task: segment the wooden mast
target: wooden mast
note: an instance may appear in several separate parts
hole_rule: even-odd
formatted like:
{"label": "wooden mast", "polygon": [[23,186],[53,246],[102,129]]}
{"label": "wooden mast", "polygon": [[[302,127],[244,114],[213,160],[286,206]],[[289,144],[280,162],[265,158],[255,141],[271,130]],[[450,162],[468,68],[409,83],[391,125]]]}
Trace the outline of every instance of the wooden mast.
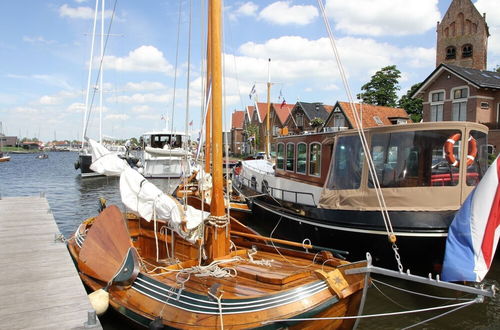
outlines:
{"label": "wooden mast", "polygon": [[[211,142],[212,110],[212,103],[213,102],[209,101],[205,122],[206,123],[205,128],[206,135],[205,138],[205,149],[204,153],[205,157],[205,173],[211,173],[211,150],[210,146]],[[211,13],[210,15],[212,4],[211,6],[211,1],[208,1],[208,5],[207,34],[207,70],[206,93],[208,97],[211,84],[212,75],[211,46]]]}
{"label": "wooden mast", "polygon": [[222,89],[221,46],[221,0],[209,0],[209,14],[211,22],[211,28],[209,32],[211,36],[211,51],[212,93],[212,165],[212,194],[210,210],[211,210],[211,221],[220,221],[218,226],[208,225],[207,250],[209,259],[212,260],[229,254],[229,228],[225,227],[230,225],[226,217],[226,226],[220,226],[226,216],[224,201],[223,183],[222,144]]}

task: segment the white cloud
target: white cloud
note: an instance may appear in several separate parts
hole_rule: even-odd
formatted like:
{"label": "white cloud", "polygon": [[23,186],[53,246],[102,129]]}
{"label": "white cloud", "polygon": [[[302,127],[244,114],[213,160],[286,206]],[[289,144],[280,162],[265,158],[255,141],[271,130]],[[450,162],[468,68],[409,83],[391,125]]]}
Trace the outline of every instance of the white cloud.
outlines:
{"label": "white cloud", "polygon": [[40,110],[36,108],[26,107],[21,106],[13,109],[14,112],[18,114],[29,115],[39,114]]}
{"label": "white cloud", "polygon": [[44,44],[48,45],[56,43],[55,42],[54,40],[47,40],[43,37],[41,36],[31,37],[27,36],[23,36],[23,41],[34,44]]}
{"label": "white cloud", "polygon": [[67,82],[65,78],[60,77],[56,75],[45,75],[41,74],[25,75],[11,74],[7,74],[6,77],[16,79],[24,79],[32,81],[35,80],[42,82],[48,85],[63,88],[68,90],[72,88],[68,82]]}
{"label": "white cloud", "polygon": [[437,6],[438,0],[380,0],[376,1],[370,0],[345,1],[327,0],[326,7],[327,14],[335,21],[335,29],[336,29],[348,34],[373,36],[396,35],[408,35],[421,34],[434,28],[441,17]]}
{"label": "white cloud", "polygon": [[169,75],[174,75],[173,67],[165,58],[163,53],[154,46],[140,46],[140,47],[132,51],[125,57],[105,56],[104,65],[107,69],[113,69],[119,71],[151,72],[160,72]]}
{"label": "white cloud", "polygon": [[61,98],[59,97],[44,95],[39,99],[39,103],[42,105],[54,105],[61,104]]}
{"label": "white cloud", "polygon": [[290,5],[291,1],[277,1],[264,8],[259,14],[259,18],[271,24],[284,25],[294,24],[299,25],[306,25],[312,22],[318,15],[318,11],[315,6],[307,5]]}
{"label": "white cloud", "polygon": [[165,103],[171,101],[171,96],[164,94],[151,94],[153,93],[143,94],[137,93],[131,96],[127,95],[115,96],[108,99],[109,102],[123,103],[127,104],[142,103]]}
{"label": "white cloud", "polygon": [[153,90],[157,90],[166,89],[166,86],[159,82],[143,81],[138,83],[130,82],[125,85],[125,89],[127,90],[134,91]]}
{"label": "white cloud", "polygon": [[134,106],[132,109],[133,112],[140,113],[149,112],[151,109],[151,107],[147,105],[140,105],[138,106]]}
{"label": "white cloud", "polygon": [[255,16],[258,9],[258,5],[257,5],[253,2],[249,1],[242,4],[237,8],[233,11],[229,13],[229,17],[231,20],[235,20],[239,17],[244,16]]}
{"label": "white cloud", "polygon": [[85,104],[80,102],[70,104],[67,108],[67,111],[73,113],[79,113],[84,112],[85,108]]}
{"label": "white cloud", "polygon": [[[58,10],[61,17],[65,17],[77,19],[94,19],[95,13],[94,8],[81,6],[77,7],[71,7],[64,3]],[[106,19],[112,17],[112,10],[105,10],[104,15]],[[115,14],[115,20],[122,20],[117,18]],[[83,3],[83,0],[77,3]],[[98,12],[98,16],[101,14]]]}
{"label": "white cloud", "polygon": [[124,121],[130,118],[128,115],[124,114],[108,114],[110,115],[106,115],[104,119],[107,120],[119,120]]}
{"label": "white cloud", "polygon": [[70,7],[66,4],[63,4],[59,9],[59,14],[61,17],[65,17],[83,19],[93,19],[94,15],[94,11],[92,8],[88,7]]}

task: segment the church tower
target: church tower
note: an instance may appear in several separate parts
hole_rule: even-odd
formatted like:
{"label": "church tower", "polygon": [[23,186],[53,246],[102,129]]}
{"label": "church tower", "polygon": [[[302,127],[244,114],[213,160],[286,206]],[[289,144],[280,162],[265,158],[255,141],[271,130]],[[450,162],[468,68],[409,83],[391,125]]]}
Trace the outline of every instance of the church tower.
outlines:
{"label": "church tower", "polygon": [[456,65],[462,67],[482,70],[486,70],[487,64],[487,44],[489,33],[485,18],[485,14],[481,15],[473,4],[471,0],[453,0],[441,22],[437,22],[437,31],[436,66],[442,63]]}

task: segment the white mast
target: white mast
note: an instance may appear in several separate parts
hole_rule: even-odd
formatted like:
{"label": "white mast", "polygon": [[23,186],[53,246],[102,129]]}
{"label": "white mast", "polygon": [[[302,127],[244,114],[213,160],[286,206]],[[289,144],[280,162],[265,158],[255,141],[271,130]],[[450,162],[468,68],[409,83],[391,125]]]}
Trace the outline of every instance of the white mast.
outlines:
{"label": "white mast", "polygon": [[103,81],[104,67],[103,69],[104,63],[104,6],[105,0],[102,0],[101,7],[101,45],[100,43],[101,51],[100,73],[99,94],[100,101],[99,109],[100,107],[99,116],[99,141],[102,145],[102,123],[103,101]]}
{"label": "white mast", "polygon": [[88,112],[90,111],[89,106],[89,98],[90,92],[91,76],[92,70],[93,56],[95,37],[96,23],[97,19],[97,15],[99,0],[96,0],[95,8],[94,21],[93,27],[92,38],[90,54],[90,58],[88,70],[88,74],[87,87],[86,93],[85,108],[83,120],[82,141],[81,147],[83,150],[85,138],[86,132],[86,128]]}

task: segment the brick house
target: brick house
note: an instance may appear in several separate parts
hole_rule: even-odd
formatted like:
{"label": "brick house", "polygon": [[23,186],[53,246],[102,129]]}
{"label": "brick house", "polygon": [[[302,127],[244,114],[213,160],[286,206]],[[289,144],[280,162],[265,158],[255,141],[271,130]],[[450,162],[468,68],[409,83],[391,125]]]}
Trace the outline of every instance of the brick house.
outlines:
{"label": "brick house", "polygon": [[423,121],[468,121],[482,123],[490,128],[489,138],[490,144],[500,147],[500,72],[480,70],[445,64],[440,64],[424,81],[420,87],[413,95],[423,99]]}
{"label": "brick house", "polygon": [[[372,127],[397,124],[405,124],[410,120],[407,113],[404,109],[366,104],[355,103],[354,105],[356,110],[359,115],[363,127]],[[357,128],[356,122],[354,116],[350,103],[338,101],[333,108],[333,111],[330,113],[323,126],[323,130],[333,132],[348,129]]]}
{"label": "brick house", "polygon": [[289,134],[300,134],[306,132],[314,132],[318,130],[311,125],[311,121],[316,118],[322,119],[324,123],[333,109],[333,106],[323,104],[319,102],[311,103],[303,102],[299,101],[292,107],[291,114],[287,120],[286,119],[285,125],[288,129]]}
{"label": "brick house", "polygon": [[244,149],[243,145],[244,143],[243,130],[245,118],[245,111],[235,111],[232,113],[231,126],[231,152],[235,155],[239,155],[243,154]]}
{"label": "brick house", "polygon": [[290,115],[293,108],[294,108],[294,104],[288,104],[284,103],[280,104],[272,103],[270,113],[270,125],[272,134],[270,136],[271,152],[275,152],[275,138],[281,135],[284,127],[286,127],[286,123]]}

